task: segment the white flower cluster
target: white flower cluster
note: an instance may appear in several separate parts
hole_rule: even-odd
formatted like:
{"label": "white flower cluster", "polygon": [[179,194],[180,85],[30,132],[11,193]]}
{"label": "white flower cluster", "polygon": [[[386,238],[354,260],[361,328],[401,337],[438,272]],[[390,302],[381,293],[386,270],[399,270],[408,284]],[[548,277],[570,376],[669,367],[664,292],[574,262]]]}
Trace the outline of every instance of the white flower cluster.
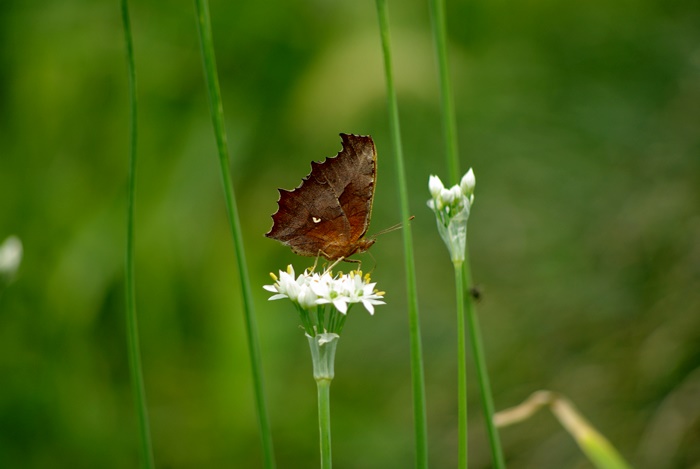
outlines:
{"label": "white flower cluster", "polygon": [[427,203],[436,215],[438,230],[449,251],[453,262],[460,262],[464,260],[466,245],[467,222],[474,199],[475,176],[471,167],[461,180],[460,184],[447,189],[438,176],[431,175],[429,179],[429,190],[432,197]]}
{"label": "white flower cluster", "polygon": [[295,277],[293,266],[289,265],[286,271],[279,271],[279,278],[271,272],[271,276],[276,282],[272,285],[265,285],[263,289],[275,293],[268,300],[288,298],[305,310],[310,310],[319,305],[332,304],[340,313],[347,314],[348,306],[360,302],[370,314],[374,314],[374,305],[386,304],[382,301],[384,292],[374,290],[376,283],[370,283],[370,277],[368,273],[363,277],[361,271],[352,271],[348,274],[339,274],[334,277],[329,272],[315,273],[307,271]]}
{"label": "white flower cluster", "polygon": [[463,177],[459,185],[455,185],[449,189],[445,188],[442,182],[438,176],[431,175],[429,179],[429,188],[432,198],[428,203],[429,207],[435,211],[443,211],[455,215],[464,209],[465,205],[468,209],[472,205],[474,200],[475,178],[474,171],[470,168],[468,172]]}

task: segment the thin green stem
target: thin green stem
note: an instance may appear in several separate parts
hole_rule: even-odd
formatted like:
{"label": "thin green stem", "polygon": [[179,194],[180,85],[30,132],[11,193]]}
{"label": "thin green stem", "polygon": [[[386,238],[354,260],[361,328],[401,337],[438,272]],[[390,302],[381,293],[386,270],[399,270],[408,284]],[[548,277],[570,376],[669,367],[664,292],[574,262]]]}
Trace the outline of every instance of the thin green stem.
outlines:
{"label": "thin green stem", "polygon": [[[494,469],[503,469],[506,467],[498,432],[495,426],[494,419],[494,407],[489,377],[488,374],[479,323],[473,298],[471,294],[467,293],[466,310],[472,348],[472,352],[475,361],[478,381],[480,389],[480,395],[486,423],[487,432],[491,450]],[[472,285],[472,279],[468,255],[468,246],[463,270],[464,274],[464,280],[462,287],[465,292],[469,292]]]}
{"label": "thin green stem", "polygon": [[331,430],[330,407],[330,390],[331,380],[327,379],[320,379],[316,381],[318,394],[318,410],[319,424],[320,446],[321,469],[331,469],[332,465],[331,444]]}
{"label": "thin green stem", "polygon": [[449,74],[447,51],[447,40],[445,14],[445,0],[430,0],[429,2],[438,64],[441,104],[444,136],[446,149],[447,163],[451,184],[458,183],[460,177],[456,123],[451,84]]}
{"label": "thin green stem", "polygon": [[128,73],[130,106],[129,155],[129,165],[127,207],[127,231],[125,264],[126,300],[126,326],[128,354],[131,382],[139,426],[141,467],[145,469],[154,469],[154,462],[141,359],[135,299],[134,258],[134,217],[137,150],[137,111],[136,78],[132,34],[127,0],[121,0],[121,9],[125,41]]}
{"label": "thin green stem", "polygon": [[410,213],[403,155],[401,141],[398,107],[393,77],[389,31],[388,9],[386,0],[376,0],[381,40],[384,60],[390,128],[396,159],[396,167],[403,224],[403,238],[409,320],[410,350],[414,415],[414,424],[416,451],[416,468],[428,468],[427,423],[423,360],[416,284],[415,263],[414,259],[411,226],[409,221]]}
{"label": "thin green stem", "polygon": [[466,335],[464,305],[463,271],[461,262],[454,262],[456,294],[457,305],[458,363],[458,464],[458,469],[466,469],[468,465],[467,405],[467,385],[466,362]]}
{"label": "thin green stem", "polygon": [[[459,183],[460,177],[456,119],[452,93],[447,54],[447,38],[445,12],[445,0],[429,0],[438,65],[440,87],[442,116],[447,162],[450,179],[453,184]],[[494,409],[478,323],[473,302],[471,295],[467,295],[467,315],[478,376],[482,402],[486,417],[487,429],[495,469],[504,469],[505,465],[499,438],[493,422]],[[471,286],[471,273],[469,259],[469,251],[467,246],[463,266],[464,288],[466,292]]]}
{"label": "thin green stem", "polygon": [[244,317],[253,381],[256,409],[261,435],[264,463],[264,467],[268,469],[274,468],[275,464],[271,433],[265,399],[261,358],[257,327],[250,283],[247,267],[240,223],[233,185],[229,169],[229,153],[224,123],[224,115],[213,44],[210,15],[207,0],[195,0],[204,70],[207,85],[211,115],[216,138],[227,212],[237,258],[237,266],[240,280],[244,306]]}

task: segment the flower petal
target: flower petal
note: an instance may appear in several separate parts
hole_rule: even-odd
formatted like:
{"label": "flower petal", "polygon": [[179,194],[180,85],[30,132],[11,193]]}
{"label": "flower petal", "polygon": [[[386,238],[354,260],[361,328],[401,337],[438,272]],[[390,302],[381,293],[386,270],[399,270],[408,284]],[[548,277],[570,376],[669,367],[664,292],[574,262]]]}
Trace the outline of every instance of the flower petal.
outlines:
{"label": "flower petal", "polygon": [[333,304],[340,313],[346,314],[347,312],[347,303],[343,300],[346,300],[343,298],[338,298],[332,301]]}

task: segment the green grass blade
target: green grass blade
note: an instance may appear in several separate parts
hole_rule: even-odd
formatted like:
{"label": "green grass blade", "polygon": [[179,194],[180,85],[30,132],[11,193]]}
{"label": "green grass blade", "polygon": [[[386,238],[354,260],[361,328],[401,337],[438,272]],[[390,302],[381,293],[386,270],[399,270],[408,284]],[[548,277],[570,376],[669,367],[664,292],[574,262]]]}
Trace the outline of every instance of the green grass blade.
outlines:
{"label": "green grass blade", "polygon": [[[480,395],[492,457],[493,467],[497,469],[502,469],[506,467],[499,435],[494,420],[494,407],[490,382],[488,374],[478,318],[472,294],[466,293],[466,315],[472,348],[472,352],[476,366],[477,378],[480,390]],[[468,246],[467,244],[463,269],[464,275],[463,290],[468,293],[472,287],[471,272],[468,255]]]}
{"label": "green grass blade", "polygon": [[252,371],[256,410],[261,435],[265,468],[270,469],[275,467],[274,453],[264,390],[261,355],[251,287],[247,267],[240,223],[233,185],[229,169],[229,153],[224,124],[224,116],[213,44],[208,0],[195,0],[198,28],[211,114],[216,138],[227,212],[237,258],[237,264],[243,297],[245,326]]}
{"label": "green grass blade", "polygon": [[393,77],[389,32],[388,9],[386,0],[376,0],[384,62],[387,90],[390,129],[395,153],[403,228],[403,238],[408,304],[412,380],[416,453],[416,468],[428,468],[427,424],[424,373],[416,283],[416,279],[411,226],[409,221],[410,213],[400,130],[397,100]]}
{"label": "green grass blade", "polygon": [[445,12],[445,0],[430,0],[429,2],[438,66],[443,127],[450,184],[458,184],[461,173],[459,167],[458,144],[456,122],[448,63]]}
{"label": "green grass blade", "polygon": [[127,231],[125,264],[126,324],[128,355],[131,382],[138,419],[140,446],[141,468],[152,469],[154,465],[153,453],[141,360],[135,300],[134,255],[134,216],[137,150],[137,112],[136,79],[132,34],[127,0],[121,0],[121,9],[125,41],[128,73],[130,109],[129,148],[129,165],[127,207]]}

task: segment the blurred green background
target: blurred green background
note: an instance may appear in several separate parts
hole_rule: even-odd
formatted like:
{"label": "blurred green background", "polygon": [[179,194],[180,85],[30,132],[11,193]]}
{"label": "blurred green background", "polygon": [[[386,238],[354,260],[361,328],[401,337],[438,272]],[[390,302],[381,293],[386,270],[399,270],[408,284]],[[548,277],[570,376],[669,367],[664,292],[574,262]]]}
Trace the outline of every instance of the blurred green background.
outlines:
{"label": "blurred green background", "polygon": [[[515,405],[539,388],[565,393],[637,468],[700,468],[700,2],[689,0],[485,2],[447,0],[448,26],[463,172],[472,165],[477,177],[476,202],[469,225],[474,278],[484,291],[479,310],[497,409]],[[127,78],[118,1],[1,1],[0,6],[0,240],[14,233],[24,242],[25,257],[15,282],[0,294],[0,466],[10,468],[136,468],[137,438],[126,356],[123,269],[128,130]],[[157,466],[163,468],[256,468],[261,460],[238,284],[202,74],[192,1],[131,1],[140,103],[136,259],[137,302],[145,377]],[[293,263],[299,270],[313,262],[264,237],[276,209],[277,187],[293,188],[317,161],[340,150],[339,132],[372,134],[379,151],[379,171],[371,233],[399,222],[395,166],[389,135],[374,1],[229,2],[212,0],[211,9],[235,180],[255,298],[276,454],[280,468],[318,468],[316,398],[308,348],[291,304],[267,301],[268,273]],[[435,64],[427,3],[423,0],[390,1],[393,46],[412,210],[426,374],[431,466],[453,468],[456,461],[456,336],[452,269],[426,204],[429,173],[446,178]],[[334,458],[337,468],[413,468],[413,440],[407,318],[400,232],[382,236],[363,261],[388,299],[373,318],[360,309],[353,310],[339,346],[332,395]],[[591,468],[550,414],[543,412],[527,422],[501,431],[509,469]],[[470,467],[491,467],[473,372],[470,384]]]}

